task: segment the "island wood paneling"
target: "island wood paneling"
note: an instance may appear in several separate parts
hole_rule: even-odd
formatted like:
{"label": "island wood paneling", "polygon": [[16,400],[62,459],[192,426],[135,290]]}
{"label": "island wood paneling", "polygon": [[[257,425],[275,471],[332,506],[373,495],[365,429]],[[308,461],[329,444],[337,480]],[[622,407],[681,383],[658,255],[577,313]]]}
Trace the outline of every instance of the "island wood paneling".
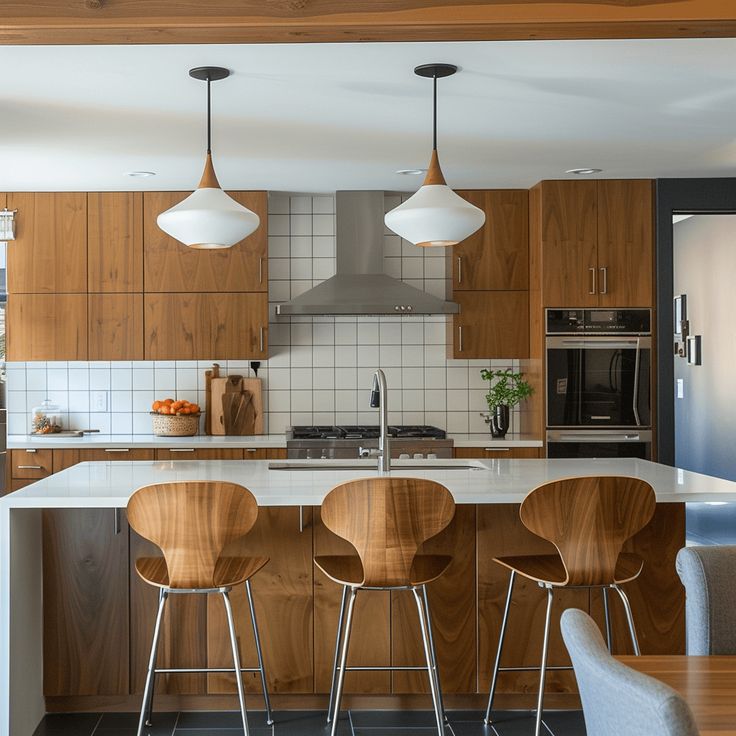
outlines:
{"label": "island wood paneling", "polygon": [[88,294],[88,359],[94,361],[143,360],[144,356],[143,311],[143,294],[133,294],[116,293],[112,294]]}
{"label": "island wood paneling", "polygon": [[170,293],[152,294],[146,293],[144,298],[145,360],[193,360],[210,358],[215,355],[222,359],[258,359],[267,357],[268,310],[267,299],[260,293]]}
{"label": "island wood paneling", "polygon": [[44,638],[44,692],[46,696],[65,695],[125,695],[129,690],[128,545],[128,526],[119,509],[56,509],[43,511],[43,560]]}
{"label": "island wood paneling", "polygon": [[90,292],[110,293],[119,292],[143,292],[143,194],[139,192],[89,192],[88,197],[87,217],[88,221],[88,284]]}
{"label": "island wood paneling", "polygon": [[7,361],[79,361],[88,359],[87,334],[87,294],[19,294],[8,295],[6,323]]}
{"label": "island wood paneling", "polygon": [[447,249],[451,264],[453,291],[506,290],[528,290],[529,271],[528,254],[528,190],[504,190],[480,190],[458,191],[459,195],[486,213],[486,223],[482,228],[456,246]]}
{"label": "island wood paneling", "polygon": [[[457,505],[454,519],[446,529],[422,545],[419,552],[452,555],[453,561],[445,573],[427,586],[435,645],[443,693],[473,693],[476,686],[476,632],[475,507],[470,505]],[[391,593],[391,631],[392,663],[398,665],[425,665],[425,658],[415,600],[410,591],[396,591]],[[392,693],[430,693],[427,672],[393,672]]]}
{"label": "island wood paneling", "polygon": [[523,447],[497,448],[493,447],[484,448],[480,447],[456,447],[454,450],[454,457],[469,459],[475,458],[486,459],[535,459],[540,457],[541,448],[529,447],[531,448]]}
{"label": "island wood paneling", "polygon": [[198,5],[170,0],[147,2],[144,12],[138,0],[117,0],[113,3],[90,0],[85,3],[70,0],[24,3],[17,0],[3,4],[2,41],[7,44],[65,44],[258,43],[392,41],[527,40],[578,38],[723,37],[736,35],[736,22],[732,8],[722,0],[700,0],[686,3],[676,0],[579,0],[550,4],[532,0],[518,0],[510,13],[509,4],[498,0],[468,0],[461,5],[447,0],[402,0],[386,5],[360,0],[346,4],[340,0],[315,0],[311,2],[263,3],[258,0],[222,0],[216,4]]}
{"label": "island wood paneling", "polygon": [[40,294],[87,293],[87,197],[85,193],[75,192],[38,193],[7,193],[7,205],[10,210],[18,210],[16,230],[16,240],[8,243],[7,252],[7,287],[9,293]]}
{"label": "island wood paneling", "polygon": [[[270,693],[310,693],[314,692],[313,616],[312,508],[299,509],[299,507],[259,507],[256,525],[245,537],[229,546],[222,554],[236,556],[267,556],[271,560],[252,579],[252,587]],[[228,667],[233,663],[223,603],[220,596],[209,596],[207,630],[209,667]],[[239,585],[231,594],[243,667],[257,667],[257,659],[245,587]],[[209,676],[208,693],[236,693],[233,676],[217,674]],[[260,673],[248,673],[243,677],[248,690],[261,692]]]}
{"label": "island wood paneling", "polygon": [[[390,593],[383,591],[360,591],[357,596],[354,613],[351,642],[348,657],[348,666],[383,666],[391,664],[391,628]],[[314,649],[315,689],[317,693],[329,693],[333,667],[335,640],[342,592],[343,588],[315,567],[314,574]],[[391,693],[391,673],[377,672],[347,672],[345,679],[345,693]],[[315,509],[314,520],[314,555],[335,555],[357,554],[351,544],[339,538],[325,527],[319,515],[319,509]]]}
{"label": "island wood paneling", "polygon": [[240,448],[195,448],[178,447],[176,448],[157,448],[155,451],[156,460],[242,460],[244,457],[244,451]]}
{"label": "island wood paneling", "polygon": [[263,191],[248,192],[227,192],[236,200],[259,216],[261,224],[254,233],[230,248],[215,250],[201,250],[188,248],[161,230],[156,223],[157,216],[188,196],[189,192],[145,192],[144,197],[144,275],[146,292],[266,292],[268,287],[267,226],[267,193]]}
{"label": "island wood paneling", "polygon": [[93,448],[89,449],[53,449],[53,472],[57,473],[81,462],[96,461],[152,461],[154,457],[154,450],[145,448],[116,448],[112,449],[100,448]]}

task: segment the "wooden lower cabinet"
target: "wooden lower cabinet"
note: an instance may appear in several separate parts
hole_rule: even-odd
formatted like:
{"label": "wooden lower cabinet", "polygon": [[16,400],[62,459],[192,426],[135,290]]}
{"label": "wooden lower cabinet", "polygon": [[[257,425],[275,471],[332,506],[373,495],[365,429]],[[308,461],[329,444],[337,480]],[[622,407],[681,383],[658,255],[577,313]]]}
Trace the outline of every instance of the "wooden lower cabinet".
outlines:
{"label": "wooden lower cabinet", "polygon": [[491,459],[495,458],[502,459],[532,459],[541,457],[542,448],[513,447],[505,448],[490,447],[486,448],[476,447],[456,447],[454,450],[454,457],[468,459]]}
{"label": "wooden lower cabinet", "polygon": [[129,683],[128,552],[128,528],[123,510],[107,509],[56,509],[43,511],[44,693],[48,696],[119,695],[128,694]]}
{"label": "wooden lower cabinet", "polygon": [[158,449],[155,450],[155,460],[242,460],[244,456],[244,451],[240,448],[231,448],[227,449],[217,448],[196,448],[176,447],[178,448]]}

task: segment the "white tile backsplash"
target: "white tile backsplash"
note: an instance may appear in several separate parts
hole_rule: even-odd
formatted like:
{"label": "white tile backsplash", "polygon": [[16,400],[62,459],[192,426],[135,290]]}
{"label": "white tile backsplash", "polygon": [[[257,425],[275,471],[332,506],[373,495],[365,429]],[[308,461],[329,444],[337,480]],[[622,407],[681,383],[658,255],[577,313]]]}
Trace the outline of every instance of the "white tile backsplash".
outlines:
{"label": "white tile backsplash", "polygon": [[[259,375],[263,380],[267,432],[280,433],[291,424],[378,423],[377,412],[368,406],[372,375],[378,366],[385,370],[389,388],[389,420],[394,423],[432,424],[456,433],[488,431],[479,413],[485,410],[486,383],[480,377],[481,368],[519,367],[516,360],[471,361],[447,359],[447,318],[443,316],[343,316],[272,318],[269,330],[270,359],[261,363]],[[7,363],[9,433],[29,432],[30,409],[48,396],[59,403],[69,426],[122,433],[150,434],[150,406],[154,399],[171,397],[204,403],[204,370],[219,362],[222,374],[251,374],[247,361],[68,362]],[[272,315],[276,304],[298,295],[335,273],[334,196],[293,193],[269,194],[269,308]],[[384,239],[385,272],[443,298],[446,290],[446,252],[441,248],[420,249],[387,232]],[[106,392],[108,411],[96,413],[93,397],[97,391]],[[402,201],[399,195],[386,196],[386,210]],[[512,431],[519,414],[512,412]]]}

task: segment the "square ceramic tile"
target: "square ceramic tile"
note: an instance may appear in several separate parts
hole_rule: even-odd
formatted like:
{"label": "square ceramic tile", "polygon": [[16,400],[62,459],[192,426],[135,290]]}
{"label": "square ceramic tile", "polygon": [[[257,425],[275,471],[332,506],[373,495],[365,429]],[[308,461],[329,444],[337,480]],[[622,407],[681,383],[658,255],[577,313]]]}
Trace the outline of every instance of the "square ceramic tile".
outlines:
{"label": "square ceramic tile", "polygon": [[111,419],[111,432],[114,434],[132,434],[132,413],[113,413]]}
{"label": "square ceramic tile", "polygon": [[311,368],[292,368],[291,373],[291,393],[310,391],[312,390],[312,369]]}
{"label": "square ceramic tile", "polygon": [[445,258],[424,258],[424,279],[445,279]]}
{"label": "square ceramic tile", "polygon": [[379,363],[381,368],[385,368],[391,366],[402,366],[402,349],[400,345],[384,345],[382,344],[379,349]]}
{"label": "square ceramic tile", "polygon": [[422,347],[421,345],[402,345],[401,350],[401,366],[424,366],[424,357]]}
{"label": "square ceramic tile", "polygon": [[335,362],[335,349],[333,345],[315,345],[312,350],[313,366],[327,368],[334,366]]}
{"label": "square ceramic tile", "polygon": [[132,412],[132,391],[111,391],[111,409],[113,413],[122,412]]}
{"label": "square ceramic tile", "polygon": [[[177,391],[184,390],[197,390],[198,369],[194,368],[176,368],[176,385]],[[228,365],[228,373],[232,372]]]}
{"label": "square ceramic tile", "polygon": [[329,259],[332,263],[332,268],[333,274],[335,266],[334,261],[336,254],[336,247],[335,238],[332,236],[313,236],[312,243],[312,251],[314,259]]}
{"label": "square ceramic tile", "polygon": [[401,336],[403,345],[422,345],[424,342],[424,329],[425,327],[421,318],[406,318],[402,323],[401,327],[402,331]]}
{"label": "square ceramic tile", "polygon": [[334,215],[330,214],[314,214],[312,217],[312,231],[313,235],[322,236],[334,235]]}
{"label": "square ceramic tile", "polygon": [[336,330],[334,322],[328,322],[324,323],[315,323],[313,326],[313,345],[333,345],[335,342],[335,338]]}
{"label": "square ceramic tile", "polygon": [[357,341],[359,345],[379,345],[379,323],[374,321],[368,321],[366,318],[358,321],[357,326]]}
{"label": "square ceramic tile", "polygon": [[401,392],[402,409],[404,412],[409,411],[424,411],[424,392],[420,389],[410,389],[404,388]]}
{"label": "square ceramic tile", "polygon": [[269,260],[269,280],[288,280],[290,277],[290,264],[291,262],[289,258],[277,258],[271,257]]}
{"label": "square ceramic tile", "polygon": [[71,429],[88,429],[90,425],[88,412],[82,411],[78,412],[70,411],[68,414],[68,427]]}
{"label": "square ceramic tile", "polygon": [[312,391],[292,391],[290,394],[290,408],[291,412],[311,412],[313,407],[313,395]]}
{"label": "square ceramic tile", "polygon": [[313,262],[312,258],[292,258],[290,261],[290,278],[296,280],[311,280],[313,277]]}
{"label": "square ceramic tile", "polygon": [[338,390],[335,391],[335,408],[337,412],[342,412],[357,411],[357,391],[353,390]]}
{"label": "square ceramic tile", "polygon": [[285,214],[268,215],[268,229],[269,237],[278,236],[290,236],[290,215]]}
{"label": "square ceramic tile", "polygon": [[424,387],[430,389],[444,389],[447,384],[447,372],[445,367],[437,367],[425,366],[424,371]]}
{"label": "square ceramic tile", "polygon": [[381,345],[401,345],[401,322],[391,322],[389,323],[381,323],[379,327],[379,341]]}
{"label": "square ceramic tile", "polygon": [[440,299],[447,299],[448,289],[448,283],[443,279],[435,279],[425,278],[422,284],[422,289],[429,294]]}
{"label": "square ceramic tile", "polygon": [[311,214],[291,214],[290,219],[291,237],[308,236],[312,236],[312,218]]}
{"label": "square ceramic tile", "polygon": [[289,391],[273,390],[268,393],[268,404],[269,412],[289,412],[291,408],[290,400],[291,392]]}
{"label": "square ceramic tile", "polygon": [[28,413],[11,413],[9,412],[7,416],[8,424],[8,428],[7,430],[9,434],[26,434],[29,430],[30,417]]}
{"label": "square ceramic tile", "polygon": [[89,387],[90,391],[107,390],[108,392],[111,388],[111,374],[109,369],[96,369],[90,369],[89,374]]}
{"label": "square ceramic tile", "polygon": [[152,430],[152,421],[151,417],[148,413],[134,412],[132,415],[132,430],[133,434],[150,434]]}
{"label": "square ceramic tile", "polygon": [[311,235],[303,235],[299,236],[294,236],[290,238],[290,256],[292,259],[301,258],[307,258],[311,259],[313,255],[312,250],[312,239]]}
{"label": "square ceramic tile", "polygon": [[132,369],[128,368],[111,368],[111,388],[114,390],[132,390]]}
{"label": "square ceramic tile", "polygon": [[334,196],[329,195],[312,196],[312,212],[315,214],[330,214],[334,213],[335,206],[334,203]]}
{"label": "square ceramic tile", "polygon": [[400,258],[386,257],[383,262],[383,269],[384,273],[392,278],[400,280],[402,275],[402,262]]}
{"label": "square ceramic tile", "polygon": [[469,404],[468,389],[447,389],[447,405],[448,409],[454,412],[458,412],[462,411],[467,412],[469,408]]}
{"label": "square ceramic tile", "polygon": [[287,368],[281,368],[269,367],[269,388],[272,390],[288,390],[290,387],[290,370]]}
{"label": "square ceramic tile", "polygon": [[424,326],[424,343],[430,345],[445,345],[447,336],[447,327],[446,323],[428,322]]}
{"label": "square ceramic tile", "polygon": [[176,389],[176,372],[174,368],[160,369],[156,368],[154,372],[154,389],[158,398],[168,398],[165,396],[158,396],[162,392],[169,394],[173,394]]}
{"label": "square ceramic tile", "polygon": [[26,398],[27,395],[25,390],[20,391],[10,390],[7,393],[7,408],[8,412],[23,412],[27,411]]}
{"label": "square ceramic tile", "polygon": [[283,258],[288,259],[290,255],[290,239],[287,237],[274,237],[272,233],[270,233],[268,239],[268,252],[269,258]]}
{"label": "square ceramic tile", "polygon": [[291,368],[311,368],[312,364],[312,356],[313,352],[311,344],[307,345],[292,345],[288,352]]}
{"label": "square ceramic tile", "polygon": [[155,400],[155,395],[153,390],[134,390],[132,393],[132,412],[147,412],[151,411],[153,401]]}
{"label": "square ceramic tile", "polygon": [[[307,280],[293,280],[289,282],[290,290],[290,298],[293,299],[305,293],[313,287],[313,283],[311,279]],[[296,321],[296,318],[292,318],[292,321]]]}
{"label": "square ceramic tile", "polygon": [[357,411],[336,411],[335,416],[335,423],[339,425],[343,425],[358,424],[358,415]]}
{"label": "square ceramic tile", "polygon": [[290,197],[286,194],[278,192],[269,192],[268,197],[268,214],[289,214],[290,208]]}
{"label": "square ceramic tile", "polygon": [[464,434],[469,432],[469,420],[467,412],[449,411],[447,413],[447,424],[446,431],[451,434]]}
{"label": "square ceramic tile", "polygon": [[56,390],[68,390],[68,370],[65,368],[49,368],[47,371],[47,386],[49,391]]}
{"label": "square ceramic tile", "polygon": [[446,411],[447,407],[447,393],[445,390],[437,389],[424,389],[424,405],[425,411]]}
{"label": "square ceramic tile", "polygon": [[363,337],[362,333],[359,333],[359,327],[357,323],[339,323],[335,324],[334,337],[335,344],[344,346],[357,344],[358,342],[363,343]]}
{"label": "square ceramic tile", "polygon": [[424,267],[423,269],[424,262],[423,258],[404,258],[402,261],[402,280],[415,279],[423,279],[424,275]]}
{"label": "square ceramic tile", "polygon": [[268,431],[272,434],[282,434],[292,425],[291,416],[289,412],[276,412],[270,411],[268,415]]}
{"label": "square ceramic tile", "polygon": [[357,371],[355,367],[339,367],[334,369],[334,378],[335,388],[344,390],[355,389],[357,385]]}
{"label": "square ceramic tile", "polygon": [[340,367],[355,367],[357,363],[357,347],[353,346],[335,346],[335,366]]}
{"label": "square ceramic tile", "polygon": [[68,391],[68,408],[70,412],[84,412],[88,413],[90,408],[90,395],[88,391]]}
{"label": "square ceramic tile", "polygon": [[[311,214],[312,210],[312,197],[308,195],[294,195],[289,198],[289,208],[290,214],[302,214],[306,213]],[[269,212],[271,211],[269,204]]]}
{"label": "square ceramic tile", "polygon": [[453,365],[447,367],[447,384],[448,388],[457,389],[468,389],[468,368],[464,366],[460,367]]}
{"label": "square ceramic tile", "polygon": [[330,390],[317,390],[312,392],[313,408],[315,412],[330,412],[335,410],[335,392]]}
{"label": "square ceramic tile", "polygon": [[288,301],[291,297],[291,285],[289,281],[281,281],[269,280],[268,290],[269,296],[269,302],[276,303],[280,303]]}
{"label": "square ceramic tile", "polygon": [[313,367],[313,388],[316,390],[331,390],[335,388],[335,367],[327,367],[323,368],[319,367]]}
{"label": "square ceramic tile", "polygon": [[26,373],[26,390],[34,390],[47,391],[47,369],[27,368]]}
{"label": "square ceramic tile", "polygon": [[402,386],[406,388],[417,389],[422,389],[424,386],[424,369],[420,367],[402,367]]}
{"label": "square ceramic tile", "polygon": [[94,413],[90,412],[90,429],[94,429],[98,430],[100,434],[111,434],[111,414],[108,412],[100,412]]}

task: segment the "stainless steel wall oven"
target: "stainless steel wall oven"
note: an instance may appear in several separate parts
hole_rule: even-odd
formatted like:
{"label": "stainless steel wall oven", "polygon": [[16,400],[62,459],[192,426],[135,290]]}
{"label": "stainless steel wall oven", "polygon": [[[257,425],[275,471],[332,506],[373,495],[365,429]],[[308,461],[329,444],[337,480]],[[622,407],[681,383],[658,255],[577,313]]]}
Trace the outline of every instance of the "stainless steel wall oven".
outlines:
{"label": "stainless steel wall oven", "polygon": [[549,457],[651,457],[651,377],[652,363],[651,312],[647,309],[547,309],[546,314],[546,420]]}

